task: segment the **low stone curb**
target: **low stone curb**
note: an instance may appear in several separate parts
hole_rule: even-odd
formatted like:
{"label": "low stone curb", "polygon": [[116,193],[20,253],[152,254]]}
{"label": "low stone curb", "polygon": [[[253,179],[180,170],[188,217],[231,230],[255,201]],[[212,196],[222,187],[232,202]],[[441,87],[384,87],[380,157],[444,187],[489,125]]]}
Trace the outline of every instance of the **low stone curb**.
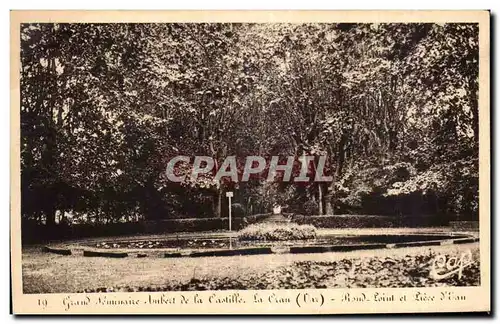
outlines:
{"label": "low stone curb", "polygon": [[119,258],[123,258],[128,256],[128,253],[124,252],[108,252],[94,251],[90,251],[84,250],[83,252],[83,256],[86,257],[102,257]]}
{"label": "low stone curb", "polygon": [[52,253],[62,255],[71,255],[72,253],[70,249],[67,249],[53,248],[45,246],[42,250],[44,252]]}
{"label": "low stone curb", "polygon": [[227,250],[215,250],[199,251],[195,251],[188,253],[165,253],[165,257],[169,258],[174,257],[198,257],[221,256],[225,256],[248,255],[269,254],[273,253],[270,247],[260,247],[256,248],[250,248]]}
{"label": "low stone curb", "polygon": [[469,238],[465,238],[455,239],[453,243],[454,244],[461,244],[470,243],[479,242],[479,238],[477,237],[467,237]]}
{"label": "low stone curb", "polygon": [[[346,252],[358,250],[388,249],[409,247],[430,246],[446,245],[472,243],[480,241],[478,237],[463,237],[453,239],[409,242],[397,243],[379,243],[367,244],[345,245],[317,246],[300,246],[292,247],[284,246],[266,247],[244,248],[225,250],[218,250],[192,251],[164,253],[163,257],[168,258],[195,257],[233,256],[244,255],[286,254],[313,253],[338,252]],[[124,258],[129,256],[129,253],[125,252],[93,251],[83,250],[83,256],[88,257],[97,257]],[[52,248],[45,246],[43,252],[65,255],[72,255],[71,249]],[[143,253],[136,253],[135,256],[141,258],[149,256],[146,251]]]}
{"label": "low stone curb", "polygon": [[301,253],[313,253],[336,252],[347,252],[357,250],[364,250],[379,249],[386,248],[387,244],[379,243],[374,244],[368,244],[346,245],[320,246],[314,246],[292,247],[290,249],[290,253],[294,254]]}

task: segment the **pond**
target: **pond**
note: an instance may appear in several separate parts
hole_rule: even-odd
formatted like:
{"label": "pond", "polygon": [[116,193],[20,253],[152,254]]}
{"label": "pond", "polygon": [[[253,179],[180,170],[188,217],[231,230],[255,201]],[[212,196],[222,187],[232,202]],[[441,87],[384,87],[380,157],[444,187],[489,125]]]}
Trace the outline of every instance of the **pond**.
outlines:
{"label": "pond", "polygon": [[[326,236],[308,240],[272,241],[241,241],[236,238],[231,239],[232,248],[257,247],[290,246],[322,246],[341,245],[346,246],[368,244],[391,244],[413,242],[434,241],[465,238],[468,236],[460,235],[441,235],[419,234],[403,235],[358,235]],[[109,242],[103,241],[96,243],[83,244],[92,247],[104,249],[191,249],[195,250],[206,249],[227,249],[230,245],[230,238],[187,238],[185,239],[167,239],[115,241]]]}

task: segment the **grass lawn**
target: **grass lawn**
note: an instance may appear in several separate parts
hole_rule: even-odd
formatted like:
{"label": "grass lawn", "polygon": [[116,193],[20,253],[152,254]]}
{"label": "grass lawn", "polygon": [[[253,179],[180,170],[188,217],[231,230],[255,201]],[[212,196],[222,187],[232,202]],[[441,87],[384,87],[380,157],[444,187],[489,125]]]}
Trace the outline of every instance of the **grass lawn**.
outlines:
{"label": "grass lawn", "polygon": [[23,287],[25,293],[66,293],[111,289],[120,291],[159,290],[222,289],[246,289],[298,288],[319,287],[327,288],[338,287],[371,287],[449,285],[479,285],[479,266],[478,262],[464,274],[465,280],[458,282],[454,281],[436,282],[427,280],[428,274],[426,263],[430,257],[430,252],[457,255],[470,249],[478,260],[479,243],[470,244],[344,252],[309,254],[281,254],[249,256],[191,258],[128,258],[119,259],[95,257],[91,258],[74,255],[64,256],[41,252],[41,246],[23,248]]}

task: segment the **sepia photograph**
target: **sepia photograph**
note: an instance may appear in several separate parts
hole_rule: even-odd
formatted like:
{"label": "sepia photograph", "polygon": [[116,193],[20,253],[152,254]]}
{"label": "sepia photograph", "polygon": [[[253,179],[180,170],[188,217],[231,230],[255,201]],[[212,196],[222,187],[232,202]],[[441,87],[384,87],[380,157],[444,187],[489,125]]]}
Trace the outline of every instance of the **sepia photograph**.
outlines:
{"label": "sepia photograph", "polygon": [[122,13],[115,12],[109,22],[97,13],[88,20],[47,13],[39,21],[19,11],[12,23],[14,97],[11,110],[15,153],[12,157],[12,210],[13,282],[20,305],[23,298],[31,298],[30,306],[18,306],[19,312],[103,312],[124,309],[131,313],[155,311],[192,313],[198,305],[201,312],[240,313],[288,313],[351,312],[349,307],[357,307],[360,312],[383,312],[393,312],[416,311],[489,311],[489,154],[489,11],[408,13],[370,16],[368,10],[357,19],[339,19],[343,14],[314,16],[266,15],[264,11],[253,16],[213,14],[220,19],[176,18],[117,21]]}

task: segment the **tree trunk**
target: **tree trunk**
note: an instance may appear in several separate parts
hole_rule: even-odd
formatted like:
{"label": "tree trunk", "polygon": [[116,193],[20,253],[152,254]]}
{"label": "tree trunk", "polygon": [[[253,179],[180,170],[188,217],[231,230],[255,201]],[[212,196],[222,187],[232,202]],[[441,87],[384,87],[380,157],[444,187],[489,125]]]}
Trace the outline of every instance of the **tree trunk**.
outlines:
{"label": "tree trunk", "polygon": [[57,211],[55,207],[56,206],[51,206],[47,212],[46,215],[46,225],[49,227],[53,227],[55,226],[56,212]]}
{"label": "tree trunk", "polygon": [[334,207],[335,209],[335,197],[336,195],[335,190],[335,186],[337,179],[339,179],[342,173],[344,165],[345,159],[345,147],[347,140],[346,134],[342,134],[340,142],[338,146],[337,155],[337,160],[335,164],[335,169],[333,175],[333,180],[330,184],[327,190],[327,193],[325,197],[325,210],[327,215],[335,215]]}
{"label": "tree trunk", "polygon": [[222,190],[220,189],[219,188],[217,192],[214,196],[213,205],[214,206],[213,211],[215,217],[219,218],[221,217],[222,195]]}
{"label": "tree trunk", "polygon": [[334,211],[333,206],[331,201],[332,199],[332,195],[329,194],[325,196],[325,214],[328,215],[333,215],[334,213]]}
{"label": "tree trunk", "polygon": [[323,199],[322,184],[320,183],[318,183],[318,201],[319,211],[319,215],[323,215]]}
{"label": "tree trunk", "polygon": [[469,95],[472,114],[472,125],[475,143],[479,143],[479,118],[478,99],[475,91],[470,91],[470,95]]}
{"label": "tree trunk", "polygon": [[57,190],[55,186],[51,186],[51,187],[47,189],[47,196],[44,197],[45,201],[42,209],[46,219],[45,222],[48,227],[52,227],[55,226],[56,215],[57,209]]}
{"label": "tree trunk", "polygon": [[222,190],[220,190],[218,196],[217,213],[217,217],[219,218],[221,217],[222,205]]}
{"label": "tree trunk", "polygon": [[60,212],[59,224],[66,224],[67,218],[66,220],[65,210],[63,209],[61,209]]}

